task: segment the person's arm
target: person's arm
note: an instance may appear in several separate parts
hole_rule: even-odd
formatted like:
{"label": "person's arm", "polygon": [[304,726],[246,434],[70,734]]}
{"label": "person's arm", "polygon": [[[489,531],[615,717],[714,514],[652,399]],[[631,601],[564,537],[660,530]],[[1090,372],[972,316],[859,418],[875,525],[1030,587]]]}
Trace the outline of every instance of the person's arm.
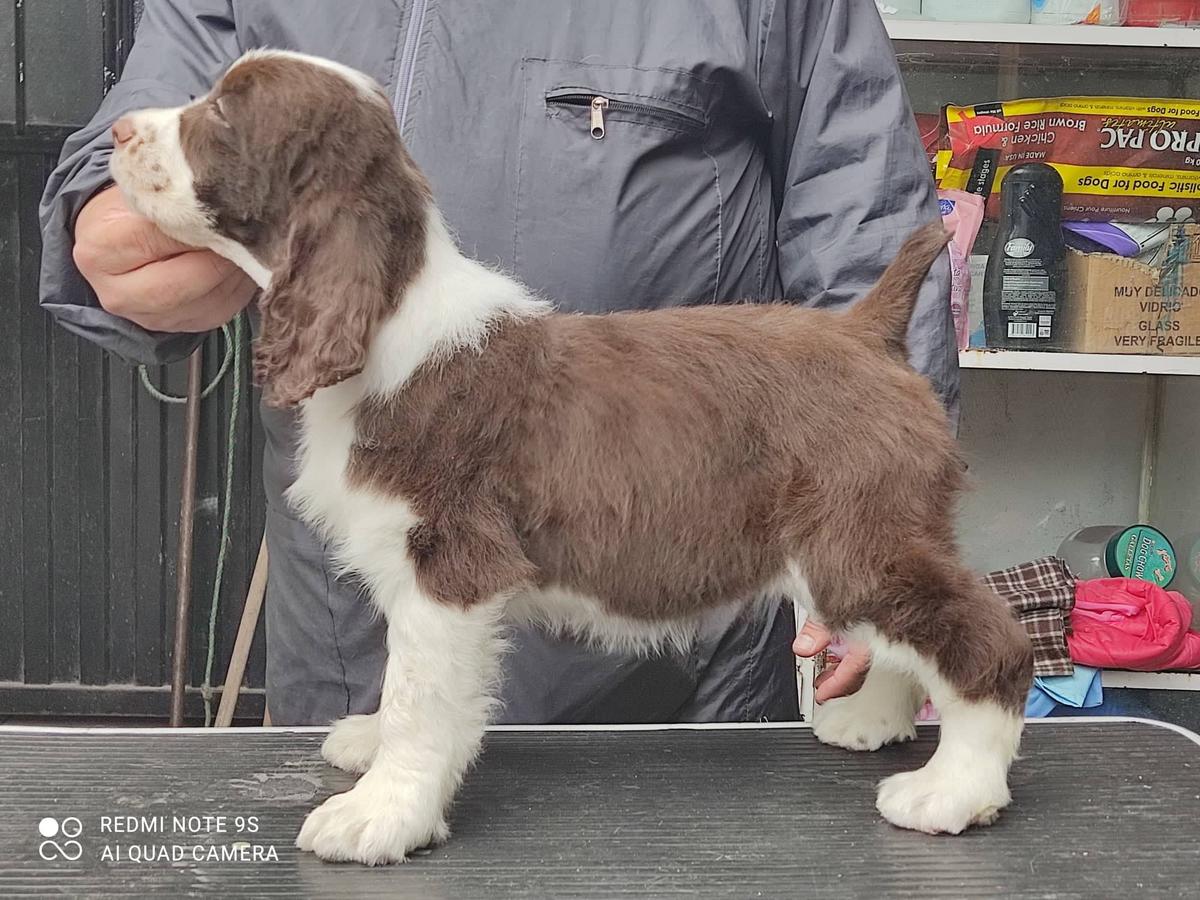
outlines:
{"label": "person's arm", "polygon": [[182,359],[201,341],[204,332],[228,319],[250,299],[254,287],[238,269],[211,253],[183,247],[125,208],[118,191],[112,187],[107,165],[112,149],[110,125],[124,113],[139,108],[178,105],[207,90],[217,74],[240,53],[230,0],[158,0],[147,4],[121,80],[108,94],[90,123],[65,141],[58,166],[48,180],[40,210],[43,244],[40,290],[41,305],[65,328],[130,360],[151,363]]}
{"label": "person's arm", "polygon": [[[822,307],[840,307],[863,297],[913,229],[939,219],[936,193],[889,37],[872,0],[793,0],[776,8],[765,43],[760,78],[764,96],[775,115],[772,145],[780,271],[785,297]],[[960,375],[949,300],[950,278],[947,256],[932,267],[909,326],[908,343],[911,365],[928,377],[956,423]]]}

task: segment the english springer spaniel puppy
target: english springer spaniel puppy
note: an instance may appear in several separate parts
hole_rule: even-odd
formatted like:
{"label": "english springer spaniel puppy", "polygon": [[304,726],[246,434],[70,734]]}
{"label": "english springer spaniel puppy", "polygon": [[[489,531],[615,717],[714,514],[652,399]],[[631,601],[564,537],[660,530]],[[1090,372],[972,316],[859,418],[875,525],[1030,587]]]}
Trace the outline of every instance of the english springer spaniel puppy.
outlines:
{"label": "english springer spaniel puppy", "polygon": [[660,649],[687,643],[704,611],[789,596],[830,629],[870,645],[873,665],[860,692],[826,705],[814,731],[821,741],[859,751],[914,737],[914,715],[927,692],[941,714],[940,744],[926,766],[882,781],[876,807],[895,826],[947,834],[992,822],[1010,801],[1006,775],[1017,751],[1031,669],[1031,646],[1012,614],[961,563],[952,526],[964,470],[938,400],[905,360],[905,330],[922,280],[948,240],[939,223],[912,235],[871,293],[846,314],[781,305],[707,306],[600,315],[558,314],[514,279],[461,255],[402,143],[386,96],[370,78],[336,63],[286,52],[256,50],[237,61],[208,94],[180,108],[139,111],[115,123],[112,174],[130,205],[179,241],[213,250],[243,267],[261,287],[255,370],[269,404],[298,409],[303,438],[288,502],[331,542],[340,568],[361,580],[386,621],[389,654],[379,712],[338,721],[322,748],[329,764],[363,775],[352,790],[331,798],[307,817],[296,843],[325,859],[385,864],[448,836],[447,813],[465,772],[477,755],[493,703],[506,619],[532,620],[612,646]]}

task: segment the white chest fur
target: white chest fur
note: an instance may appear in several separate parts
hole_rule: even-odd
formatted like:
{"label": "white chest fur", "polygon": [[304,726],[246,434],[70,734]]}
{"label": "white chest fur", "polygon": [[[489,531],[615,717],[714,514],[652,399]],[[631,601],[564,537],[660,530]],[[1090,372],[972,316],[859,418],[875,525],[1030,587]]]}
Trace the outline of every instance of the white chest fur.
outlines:
{"label": "white chest fur", "polygon": [[406,552],[408,532],[419,520],[403,498],[386,496],[348,484],[347,472],[355,439],[355,411],[362,394],[362,375],[319,391],[302,406],[300,447],[297,462],[297,478],[285,497],[300,516],[328,540],[338,574],[358,575],[370,588],[371,597],[386,609],[389,599],[413,587],[414,573]]}
{"label": "white chest fur", "polygon": [[360,375],[334,386],[320,390],[302,405],[300,416],[300,439],[295,481],[287,493],[286,499],[308,524],[320,529],[330,538],[343,537],[350,522],[353,502],[348,496],[346,474],[355,437],[355,409],[362,395]]}
{"label": "white chest fur", "polygon": [[491,324],[504,316],[535,316],[545,314],[548,306],[530,295],[519,283],[460,256],[436,212],[430,212],[424,266],[392,314],[375,332],[362,373],[316,393],[302,405],[300,450],[297,462],[297,477],[286,498],[304,520],[327,538],[340,570],[354,572],[367,581],[377,602],[387,607],[386,595],[412,587],[413,570],[406,551],[408,531],[420,520],[404,498],[349,485],[346,472],[354,448],[356,407],[366,395],[386,398],[401,390],[422,366],[456,352],[482,353]]}

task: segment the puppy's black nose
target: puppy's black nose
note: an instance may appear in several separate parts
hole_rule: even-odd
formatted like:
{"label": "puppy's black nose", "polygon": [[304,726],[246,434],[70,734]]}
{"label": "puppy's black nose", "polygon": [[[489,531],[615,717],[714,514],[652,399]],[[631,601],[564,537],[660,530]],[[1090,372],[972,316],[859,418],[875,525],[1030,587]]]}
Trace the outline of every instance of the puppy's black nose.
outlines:
{"label": "puppy's black nose", "polygon": [[122,117],[113,124],[111,131],[115,144],[119,146],[127,143],[134,137],[136,132],[133,124],[128,117]]}

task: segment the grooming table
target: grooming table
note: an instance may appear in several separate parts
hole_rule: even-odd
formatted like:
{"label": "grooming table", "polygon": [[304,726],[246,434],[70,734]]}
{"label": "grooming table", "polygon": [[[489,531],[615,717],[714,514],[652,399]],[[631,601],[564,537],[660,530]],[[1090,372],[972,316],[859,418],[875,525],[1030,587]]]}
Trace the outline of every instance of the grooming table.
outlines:
{"label": "grooming table", "polygon": [[[865,755],[819,746],[806,726],[494,730],[455,807],[449,844],[420,853],[407,865],[372,869],[349,864],[329,865],[291,846],[304,815],[319,801],[352,785],[352,777],[324,765],[318,754],[323,729],[167,730],[0,728],[0,896],[182,896],[467,898],[634,897],[1165,897],[1200,896],[1200,738],[1175,727],[1129,719],[1054,719],[1030,723],[1012,778],[1014,802],[995,826],[950,839],[900,831],[880,820],[873,806],[875,784],[882,776],[921,765],[933,750],[937,729],[922,726],[918,741]],[[138,833],[101,831],[104,817],[136,817]],[[44,845],[38,824],[48,816],[61,823],[53,845]],[[160,858],[174,844],[185,848],[181,860]],[[80,826],[78,860],[65,834],[76,830]],[[246,861],[202,858],[239,853]],[[162,820],[164,832],[145,831]]]}

